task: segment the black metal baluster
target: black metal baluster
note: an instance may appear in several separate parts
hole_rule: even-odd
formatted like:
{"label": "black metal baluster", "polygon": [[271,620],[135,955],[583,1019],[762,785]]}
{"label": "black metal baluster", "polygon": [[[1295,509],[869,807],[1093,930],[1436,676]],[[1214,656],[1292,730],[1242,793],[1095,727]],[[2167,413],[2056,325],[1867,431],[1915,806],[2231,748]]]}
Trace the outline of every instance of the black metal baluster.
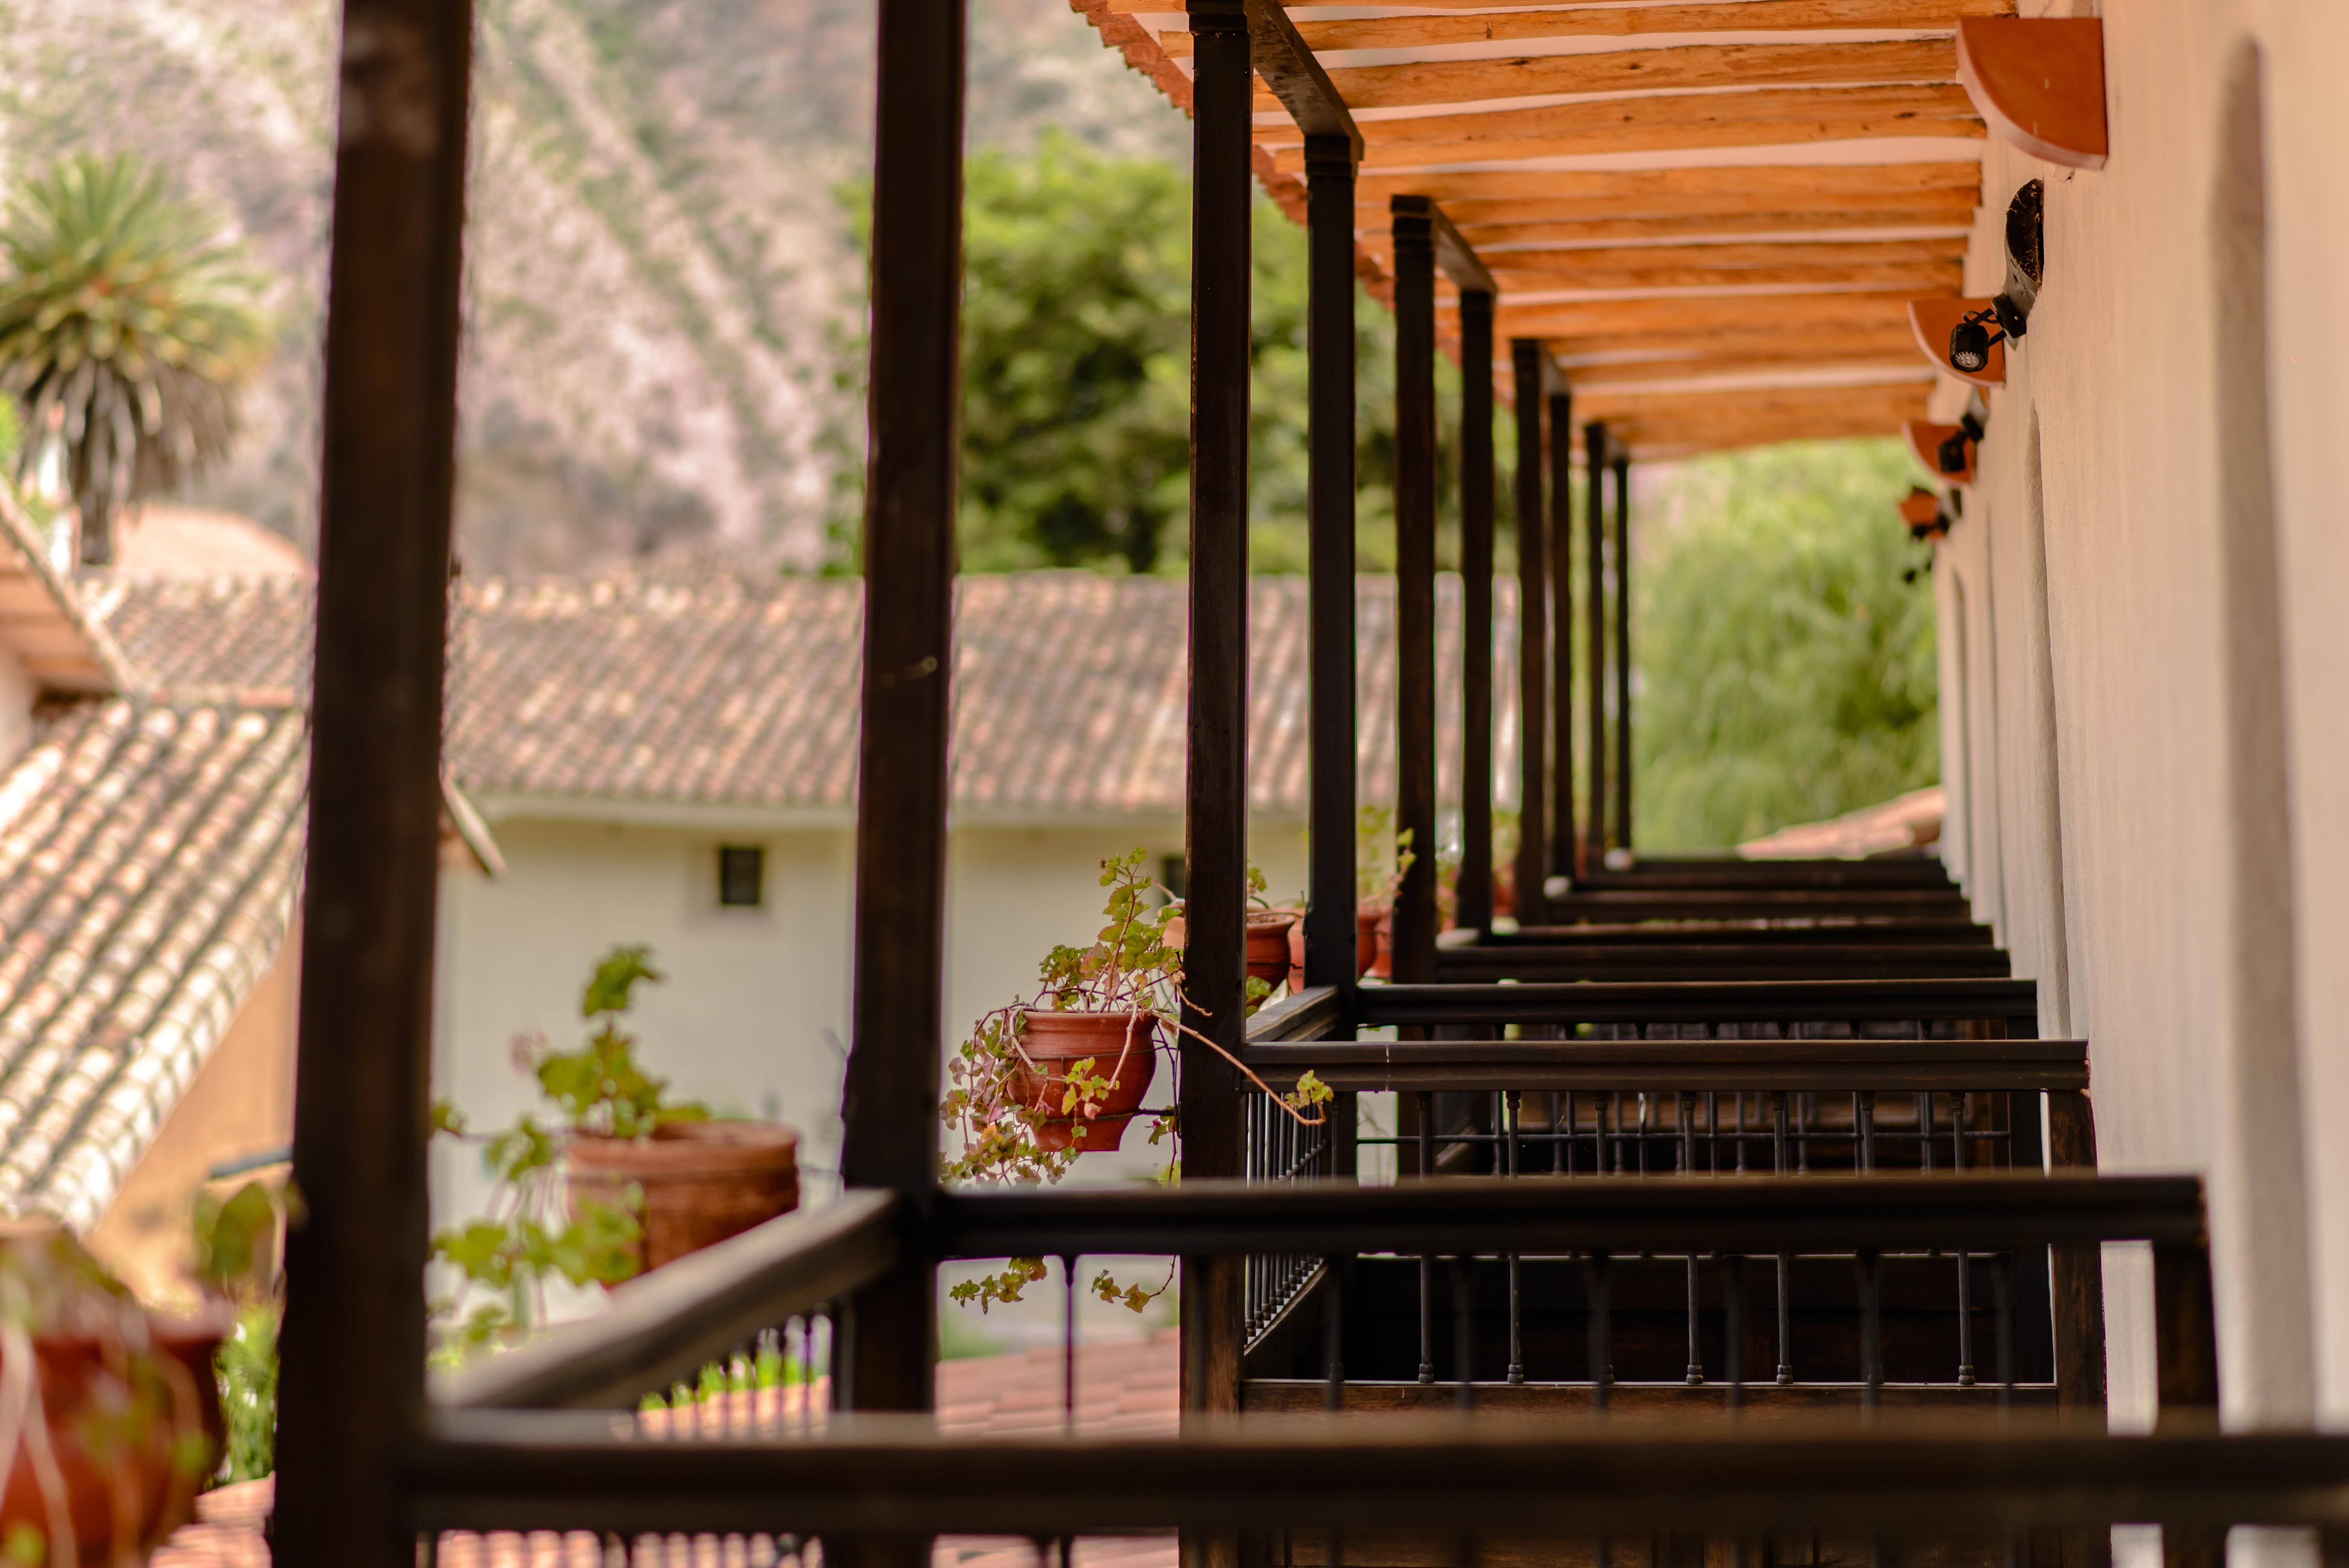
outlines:
{"label": "black metal baluster", "polygon": [[1339,1256],[1333,1255],[1324,1258],[1325,1410],[1334,1412],[1341,1408],[1344,1377],[1342,1356],[1342,1262]]}
{"label": "black metal baluster", "polygon": [[1745,1091],[1740,1090],[1737,1094],[1735,1152],[1734,1171],[1741,1175],[1746,1171],[1746,1140],[1747,1125]]}
{"label": "black metal baluster", "polygon": [[1883,1377],[1881,1346],[1881,1258],[1877,1250],[1865,1248],[1858,1251],[1857,1266],[1862,1319],[1861,1351],[1862,1356],[1863,1410],[1874,1412],[1880,1401]]}
{"label": "black metal baluster", "polygon": [[1720,1120],[1717,1091],[1706,1091],[1707,1119],[1707,1151],[1709,1171],[1715,1175],[1720,1171],[1719,1146],[1720,1137]]}
{"label": "black metal baluster", "polygon": [[[1420,1260],[1420,1326],[1421,1362],[1417,1380],[1423,1384],[1432,1384],[1435,1378],[1433,1358],[1433,1253],[1422,1253]],[[1433,1093],[1421,1091],[1418,1095],[1419,1117],[1419,1174],[1423,1181],[1433,1176],[1434,1168],[1433,1138],[1434,1104]]]}
{"label": "black metal baluster", "polygon": [[1077,1354],[1077,1315],[1076,1258],[1075,1254],[1061,1254],[1064,1283],[1063,1342],[1063,1408],[1065,1430],[1071,1436],[1074,1436],[1076,1425]]}
{"label": "black metal baluster", "polygon": [[1692,1387],[1701,1386],[1704,1381],[1700,1340],[1700,1304],[1699,1263],[1697,1255],[1692,1252],[1686,1258],[1688,1359],[1685,1374],[1686,1384]]}
{"label": "black metal baluster", "polygon": [[1808,1174],[1807,1160],[1813,1095],[1806,1092],[1795,1096],[1795,1169],[1798,1173]]}
{"label": "black metal baluster", "polygon": [[[1622,1099],[1620,1091],[1612,1091],[1608,1099],[1608,1120],[1614,1173],[1619,1176],[1627,1173],[1623,1144],[1623,1123]],[[1602,1159],[1600,1170],[1603,1174],[1608,1163]]]}
{"label": "black metal baluster", "polygon": [[1553,1173],[1562,1173],[1566,1169],[1562,1144],[1559,1140],[1560,1126],[1561,1095],[1554,1090],[1548,1093],[1548,1131],[1551,1141],[1551,1170]]}
{"label": "black metal baluster", "polygon": [[1587,1306],[1588,1315],[1591,1392],[1591,1407],[1595,1411],[1608,1408],[1612,1378],[1611,1356],[1611,1329],[1609,1296],[1609,1254],[1596,1252],[1586,1260]]}
{"label": "black metal baluster", "polygon": [[1992,1255],[1991,1265],[1994,1302],[1996,1368],[2001,1387],[1998,1402],[2002,1409],[2012,1407],[2015,1385],[2012,1276],[2013,1256],[2003,1253]]}
{"label": "black metal baluster", "polygon": [[1953,1169],[1962,1170],[1967,1168],[1965,1140],[1966,1128],[1970,1109],[1970,1097],[1962,1092],[1954,1092],[1951,1096],[1953,1109],[1952,1130]]}
{"label": "black metal baluster", "polygon": [[[1525,1382],[1522,1339],[1520,1254],[1513,1251],[1506,1255],[1508,1326],[1509,1345],[1506,1381],[1513,1386]],[[1520,1175],[1519,1119],[1522,1113],[1522,1092],[1511,1089],[1505,1098],[1507,1124],[1506,1159],[1508,1174],[1512,1179]]]}
{"label": "black metal baluster", "polygon": [[1971,1255],[1961,1250],[1956,1255],[1958,1269],[1959,1353],[1958,1384],[1961,1387],[1973,1387],[1977,1380],[1973,1358],[1971,1278]]}
{"label": "black metal baluster", "polygon": [[1571,1176],[1575,1171],[1573,1150],[1573,1141],[1578,1135],[1578,1097],[1571,1090],[1564,1095],[1566,1138],[1563,1147],[1565,1153],[1565,1174]]}
{"label": "black metal baluster", "polygon": [[1744,1402],[1744,1353],[1743,1277],[1745,1260],[1742,1254],[1732,1254],[1723,1259],[1724,1341],[1725,1373],[1729,1381],[1728,1406],[1732,1412],[1742,1408]]}
{"label": "black metal baluster", "polygon": [[1644,1175],[1648,1173],[1648,1157],[1651,1135],[1651,1096],[1642,1090],[1637,1096],[1638,1116],[1636,1143],[1636,1164],[1638,1174]]}
{"label": "black metal baluster", "polygon": [[1454,1258],[1451,1269],[1453,1303],[1454,1311],[1454,1338],[1455,1404],[1461,1410],[1472,1409],[1475,1402],[1473,1356],[1475,1339],[1473,1257],[1464,1256]]}
{"label": "black metal baluster", "polygon": [[1854,1094],[1854,1118],[1858,1169],[1864,1172],[1872,1171],[1875,1167],[1875,1096],[1873,1091],[1858,1091]]}
{"label": "black metal baluster", "polygon": [[[1778,1356],[1776,1380],[1780,1385],[1788,1385],[1795,1381],[1791,1363],[1791,1323],[1790,1293],[1791,1254],[1782,1250],[1776,1255],[1777,1275]],[[1775,1174],[1785,1174],[1787,1161],[1787,1111],[1785,1092],[1778,1091],[1771,1096],[1774,1116],[1773,1142]]]}

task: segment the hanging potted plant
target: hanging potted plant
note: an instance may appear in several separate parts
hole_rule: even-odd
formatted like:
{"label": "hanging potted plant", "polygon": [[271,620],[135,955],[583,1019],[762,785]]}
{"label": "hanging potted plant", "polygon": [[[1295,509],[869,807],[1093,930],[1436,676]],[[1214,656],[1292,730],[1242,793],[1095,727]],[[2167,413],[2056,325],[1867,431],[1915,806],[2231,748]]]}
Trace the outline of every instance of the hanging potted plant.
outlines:
{"label": "hanging potted plant", "polygon": [[[1157,1073],[1157,1054],[1184,1034],[1215,1050],[1302,1125],[1319,1125],[1331,1092],[1309,1070],[1288,1094],[1277,1093],[1221,1046],[1181,1023],[1182,917],[1177,904],[1154,902],[1143,849],[1102,861],[1104,923],[1088,947],[1055,946],[1040,965],[1040,985],[1032,996],[984,1014],[954,1054],[941,1118],[961,1137],[962,1153],[945,1167],[947,1179],[987,1184],[1058,1182],[1084,1152],[1118,1149],[1135,1118],[1151,1115],[1151,1145],[1172,1140],[1175,1146],[1161,1181],[1180,1180],[1179,1136],[1173,1110],[1146,1112],[1142,1103]],[[1044,1276],[1041,1259],[1013,1259],[1004,1272],[954,1286],[953,1299],[981,1304],[1017,1301],[1023,1284]],[[1163,1290],[1121,1285],[1104,1272],[1092,1282],[1095,1293],[1139,1311]],[[1250,1006],[1270,994],[1271,984],[1251,974],[1244,986]],[[1260,891],[1263,878],[1251,868],[1251,885]]]}
{"label": "hanging potted plant", "polygon": [[[796,1133],[773,1123],[714,1119],[705,1105],[667,1098],[667,1080],[647,1074],[635,1058],[636,1039],[620,1026],[638,984],[662,981],[646,946],[622,946],[599,962],[582,994],[582,1015],[600,1026],[579,1050],[558,1052],[539,1034],[515,1037],[515,1066],[531,1074],[559,1115],[552,1126],[526,1112],[509,1129],[481,1140],[483,1164],[494,1182],[491,1213],[435,1236],[432,1255],[461,1272],[467,1289],[484,1288],[491,1299],[464,1313],[450,1339],[456,1352],[514,1339],[544,1318],[544,1287],[557,1274],[576,1285],[617,1284],[790,1212],[799,1202]],[[433,1109],[435,1132],[467,1137],[462,1118],[443,1101]],[[439,1315],[455,1319],[463,1301],[436,1303]]]}
{"label": "hanging potted plant", "polygon": [[221,1413],[212,1365],[229,1322],[225,1311],[184,1320],[150,1313],[61,1226],[46,1220],[0,1222],[0,1537],[9,1562],[31,1568],[72,1568],[82,1563],[141,1562],[191,1515],[192,1499],[220,1452]]}

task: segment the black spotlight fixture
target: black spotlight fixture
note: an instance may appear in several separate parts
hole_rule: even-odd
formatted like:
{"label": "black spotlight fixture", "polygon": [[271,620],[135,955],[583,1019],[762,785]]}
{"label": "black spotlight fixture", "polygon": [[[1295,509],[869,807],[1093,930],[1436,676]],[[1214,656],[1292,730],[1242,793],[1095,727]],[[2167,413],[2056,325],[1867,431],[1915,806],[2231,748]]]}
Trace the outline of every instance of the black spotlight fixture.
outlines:
{"label": "black spotlight fixture", "polygon": [[1985,428],[1970,408],[1961,414],[1956,431],[1940,443],[1936,449],[1936,465],[1940,474],[1953,476],[1966,473],[1971,466],[1968,449],[1969,443],[1978,444],[1985,432]]}
{"label": "black spotlight fixture", "polygon": [[[2011,202],[2006,218],[2005,248],[2007,263],[2004,285],[1987,309],[1966,314],[1951,329],[1948,352],[1950,365],[1969,374],[1987,367],[1991,347],[2001,342],[2023,337],[2043,274],[2044,261],[2043,181],[2034,179],[2020,188]],[[1992,335],[1993,322],[1999,334]]]}

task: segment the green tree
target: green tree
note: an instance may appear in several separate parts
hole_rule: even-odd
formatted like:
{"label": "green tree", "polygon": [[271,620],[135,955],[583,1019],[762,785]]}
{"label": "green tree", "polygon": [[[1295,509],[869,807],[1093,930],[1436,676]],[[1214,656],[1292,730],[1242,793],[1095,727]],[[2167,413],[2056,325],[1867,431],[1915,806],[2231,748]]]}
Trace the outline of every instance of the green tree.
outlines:
{"label": "green tree", "polygon": [[[960,530],[964,568],[979,571],[1054,566],[1147,572],[1180,571],[1187,556],[1190,185],[1185,171],[1159,159],[1104,157],[1061,132],[1047,131],[1030,154],[978,150],[967,164],[963,369],[965,400]],[[1304,231],[1259,193],[1254,211],[1250,511],[1251,567],[1257,572],[1300,572],[1306,564],[1306,246]],[[1392,566],[1392,328],[1389,312],[1357,291],[1357,560],[1367,572]],[[1459,378],[1449,360],[1439,360],[1441,528],[1456,526],[1453,459]],[[869,237],[869,185],[843,192],[861,242]],[[864,342],[843,342],[844,385],[861,383]],[[843,556],[854,530],[844,515],[833,533]],[[1504,412],[1495,441],[1504,459],[1512,449]]]}
{"label": "green tree", "polygon": [[1682,464],[1643,520],[1634,575],[1636,808],[1640,844],[1655,849],[1718,848],[1795,822],[1830,817],[1935,781],[1939,772],[1934,610],[1930,581],[1892,507],[1912,480],[1909,460],[1895,442],[1803,443],[1717,456]]}
{"label": "green tree", "polygon": [[81,519],[83,560],[97,564],[110,560],[114,518],[143,498],[169,492],[222,459],[235,432],[236,393],[255,369],[270,344],[270,325],[258,302],[261,286],[238,247],[219,238],[219,225],[198,208],[170,197],[162,173],[129,158],[71,157],[17,190],[0,225],[0,386],[23,404],[25,438],[15,461],[20,484],[56,453]]}

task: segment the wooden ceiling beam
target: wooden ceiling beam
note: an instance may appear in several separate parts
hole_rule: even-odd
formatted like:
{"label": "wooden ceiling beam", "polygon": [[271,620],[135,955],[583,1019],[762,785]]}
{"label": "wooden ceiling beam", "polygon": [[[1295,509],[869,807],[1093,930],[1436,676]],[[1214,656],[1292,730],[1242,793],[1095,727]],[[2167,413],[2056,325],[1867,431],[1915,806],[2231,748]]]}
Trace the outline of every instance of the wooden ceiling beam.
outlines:
{"label": "wooden ceiling beam", "polygon": [[1752,357],[1739,354],[1568,367],[1564,372],[1568,384],[1577,392],[1604,387],[1622,387],[1747,376],[1758,376],[1825,366],[1867,369],[1881,368],[1888,376],[1904,372],[1908,366],[1889,350],[1878,349],[1848,356],[1819,352],[1796,360]]}
{"label": "wooden ceiling beam", "polygon": [[[1713,200],[1749,205],[1820,202],[1826,211],[1838,204],[1899,207],[1909,201],[1934,203],[1963,200],[1969,208],[1979,203],[1982,174],[1977,161],[1948,160],[1862,164],[1784,164],[1707,166],[1625,170],[1469,170],[1363,177],[1357,185],[1357,203],[1383,211],[1393,194],[1425,194],[1444,203],[1457,222],[1478,221],[1469,203],[1580,202],[1614,203]],[[1706,210],[1665,207],[1661,211]]]}
{"label": "wooden ceiling beam", "polygon": [[1710,332],[1882,331],[1895,325],[1907,331],[1907,300],[1897,290],[1876,294],[1823,291],[1813,293],[1515,304],[1505,295],[1499,307],[1495,338],[1535,336],[1552,340],[1626,337],[1644,334],[1703,335]]}
{"label": "wooden ceiling beam", "polygon": [[[1478,253],[1489,269],[1569,273],[1584,268],[1598,273],[1664,269],[1732,272],[1759,268],[1932,265],[1961,260],[1967,247],[1963,235],[1931,239],[1769,243],[1739,242],[1508,249],[1495,249],[1489,238]],[[1364,251],[1383,260],[1391,248],[1371,239],[1362,242]],[[1488,234],[1508,234],[1510,230],[1487,231]]]}
{"label": "wooden ceiling beam", "polygon": [[[1740,0],[1731,4],[1656,5],[1493,13],[1454,16],[1398,16],[1319,22],[1307,11],[1296,23],[1303,41],[1317,52],[1526,41],[1552,38],[1727,32],[1885,29],[1951,30],[1960,16],[2013,15],[2013,0]],[[1291,9],[1304,10],[1314,0],[1295,0]],[[1450,0],[1424,0],[1428,8],[1448,5]],[[1126,0],[1112,0],[1111,10],[1120,10]]]}
{"label": "wooden ceiling beam", "polygon": [[[1956,50],[1953,38],[1822,44],[1704,45],[1481,60],[1445,60],[1330,69],[1328,79],[1354,110],[1451,104],[1557,94],[1956,82]],[[1268,90],[1259,88],[1256,105],[1260,112],[1280,107]]]}
{"label": "wooden ceiling beam", "polygon": [[1792,334],[1755,323],[1742,328],[1705,333],[1660,332],[1559,335],[1541,339],[1571,380],[1598,370],[1616,367],[1585,363],[1593,356],[1639,355],[1648,357],[1620,362],[1624,368],[1650,369],[1716,357],[1756,365],[1828,359],[1881,358],[1896,363],[1900,354],[1913,354],[1913,338],[1892,328],[1812,329]]}
{"label": "wooden ceiling beam", "polygon": [[[1634,123],[1532,139],[1481,139],[1443,143],[1382,142],[1376,134],[1381,125],[1409,122],[1372,122],[1365,130],[1371,140],[1362,168],[1379,173],[1426,170],[1445,164],[1516,160],[1631,151],[1688,151],[1752,146],[1795,147],[1821,142],[1892,138],[1984,139],[1986,127],[1979,119],[1928,119],[1909,111],[1887,111],[1881,114],[1796,120],[1644,125]],[[1294,178],[1303,177],[1303,150],[1292,143],[1271,152],[1275,171]]]}
{"label": "wooden ceiling beam", "polygon": [[1939,240],[1963,250],[1971,209],[1955,209],[1945,218],[1914,212],[1791,213],[1783,211],[1694,214],[1658,217],[1601,218],[1578,222],[1526,222],[1491,221],[1460,225],[1462,233],[1473,242],[1485,247],[1507,244],[1554,243],[1572,248],[1613,249],[1663,239],[1683,239],[1702,246],[1748,242],[1755,236],[1786,233],[1848,235],[1849,239],[1812,239],[1793,242],[1826,244],[1889,242],[1874,237],[1877,231],[1937,228],[1951,231]]}
{"label": "wooden ceiling beam", "polygon": [[[1963,120],[1982,124],[1964,88],[1951,84],[1765,88],[1723,92],[1681,92],[1600,98],[1538,108],[1433,114],[1364,122],[1362,131],[1373,145],[1395,148],[1475,144],[1485,146],[1597,137],[1615,150],[1629,149],[1619,139],[1630,133],[1667,129],[1698,129],[1717,134],[1736,127],[1795,125],[1829,121]],[[1274,149],[1294,141],[1299,134],[1288,128],[1258,125],[1256,139]]]}
{"label": "wooden ceiling beam", "polygon": [[1597,388],[1575,397],[1577,420],[1694,422],[1702,419],[1760,419],[1822,410],[1883,411],[1887,432],[1897,428],[1896,414],[1913,406],[1920,410],[1934,383],[1930,376],[1912,379],[1850,385],[1747,388],[1717,391],[1655,393],[1626,388]]}
{"label": "wooden ceiling beam", "polygon": [[1942,263],[1899,263],[1886,265],[1805,265],[1719,270],[1698,265],[1619,269],[1592,267],[1519,269],[1509,266],[1507,254],[1485,258],[1502,294],[1572,289],[1616,291],[1692,291],[1819,285],[1890,289],[1924,288],[1954,289],[1962,283],[1962,265],[1955,257]]}

